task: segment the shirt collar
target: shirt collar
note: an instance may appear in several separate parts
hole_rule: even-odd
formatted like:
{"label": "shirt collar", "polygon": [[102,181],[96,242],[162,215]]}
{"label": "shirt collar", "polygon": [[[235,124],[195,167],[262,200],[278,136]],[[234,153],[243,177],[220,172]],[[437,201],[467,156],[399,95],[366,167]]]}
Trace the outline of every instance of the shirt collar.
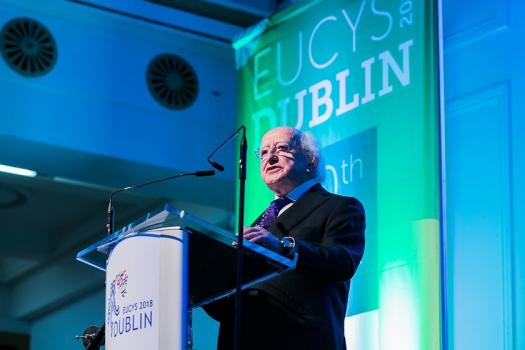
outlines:
{"label": "shirt collar", "polygon": [[[286,194],[288,195],[284,196],[294,202],[298,200],[302,195],[312,187],[320,182],[316,179],[311,179],[302,183]],[[275,196],[276,199],[279,196]]]}

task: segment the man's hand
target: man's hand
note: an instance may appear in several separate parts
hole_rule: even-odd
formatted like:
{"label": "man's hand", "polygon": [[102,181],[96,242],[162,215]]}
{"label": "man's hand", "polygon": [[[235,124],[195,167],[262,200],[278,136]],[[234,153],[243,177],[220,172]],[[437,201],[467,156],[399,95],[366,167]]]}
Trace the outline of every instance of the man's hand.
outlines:
{"label": "man's hand", "polygon": [[262,227],[255,226],[253,227],[245,227],[243,231],[243,238],[251,242],[259,244],[265,247],[278,253],[282,252],[282,245],[280,241],[270,232]]}

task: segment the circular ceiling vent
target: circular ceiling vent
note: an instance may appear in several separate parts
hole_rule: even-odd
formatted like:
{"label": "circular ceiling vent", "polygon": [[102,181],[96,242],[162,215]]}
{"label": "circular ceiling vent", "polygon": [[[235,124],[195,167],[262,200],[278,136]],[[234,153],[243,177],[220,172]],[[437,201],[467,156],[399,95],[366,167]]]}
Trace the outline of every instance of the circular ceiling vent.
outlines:
{"label": "circular ceiling vent", "polygon": [[153,97],[162,105],[171,109],[185,109],[192,105],[198,94],[198,80],[195,72],[191,65],[181,57],[171,54],[161,54],[152,60],[149,65],[147,70],[146,77],[148,88]]}
{"label": "circular ceiling vent", "polygon": [[38,22],[32,19],[26,18],[17,18],[7,23],[3,28],[0,34],[0,46],[2,55],[7,64],[18,73],[24,76],[32,77],[41,76],[49,72],[54,65],[57,59],[57,49],[55,41],[48,29]]}

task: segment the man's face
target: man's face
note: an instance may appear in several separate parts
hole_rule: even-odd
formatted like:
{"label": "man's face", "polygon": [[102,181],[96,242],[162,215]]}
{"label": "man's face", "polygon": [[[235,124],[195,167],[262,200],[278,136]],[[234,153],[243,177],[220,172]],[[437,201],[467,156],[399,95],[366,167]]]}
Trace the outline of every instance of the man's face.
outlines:
{"label": "man's face", "polygon": [[275,193],[279,195],[284,195],[307,179],[307,175],[306,170],[308,162],[304,154],[297,147],[293,142],[293,130],[284,127],[271,130],[263,136],[260,147],[262,156],[261,165],[261,176],[268,187]]}

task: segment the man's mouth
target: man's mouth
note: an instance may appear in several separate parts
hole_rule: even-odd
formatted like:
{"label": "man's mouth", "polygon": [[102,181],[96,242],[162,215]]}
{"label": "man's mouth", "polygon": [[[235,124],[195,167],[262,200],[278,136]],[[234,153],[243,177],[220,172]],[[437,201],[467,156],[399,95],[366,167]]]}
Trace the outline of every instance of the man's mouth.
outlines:
{"label": "man's mouth", "polygon": [[280,166],[272,165],[273,166],[268,166],[266,169],[266,173],[271,173],[273,172],[278,171],[282,168]]}

